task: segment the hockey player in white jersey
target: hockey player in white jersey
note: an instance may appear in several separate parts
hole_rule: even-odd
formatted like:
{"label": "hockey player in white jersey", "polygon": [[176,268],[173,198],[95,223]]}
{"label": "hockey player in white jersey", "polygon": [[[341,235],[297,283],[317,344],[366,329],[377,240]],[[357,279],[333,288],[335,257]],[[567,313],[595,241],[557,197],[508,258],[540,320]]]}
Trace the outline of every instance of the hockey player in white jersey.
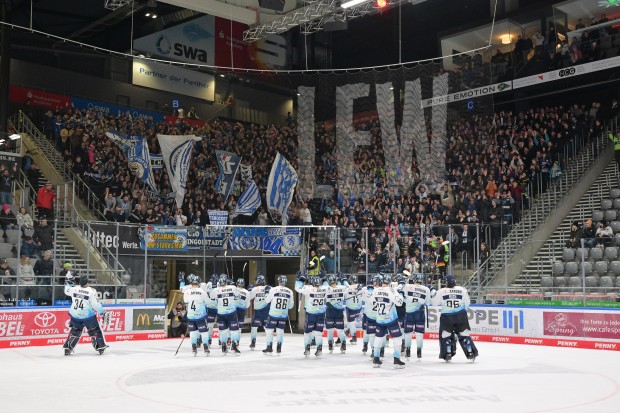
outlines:
{"label": "hockey player in white jersey", "polygon": [[425,330],[427,306],[431,304],[431,292],[428,287],[422,285],[423,278],[423,274],[414,274],[410,282],[402,287],[402,293],[405,303],[406,312],[404,325],[405,341],[405,354],[408,360],[411,355],[412,335],[415,331],[417,352],[417,358],[420,359],[422,355],[423,341],[423,337]]}
{"label": "hockey player in white jersey", "polygon": [[256,285],[249,289],[249,297],[253,302],[254,313],[251,326],[251,340],[250,349],[254,351],[256,344],[256,340],[259,326],[264,328],[266,332],[268,317],[269,303],[265,301],[271,287],[271,286],[266,285],[266,281],[264,275],[258,275],[255,280]]}
{"label": "hockey player in white jersey", "polygon": [[288,311],[294,308],[294,296],[292,290],[286,287],[287,279],[286,275],[280,275],[277,279],[278,285],[270,289],[267,297],[265,301],[269,303],[269,312],[268,325],[266,328],[266,349],[262,352],[270,355],[273,351],[272,343],[274,330],[277,336],[277,346],[276,350],[277,354],[281,353],[285,328],[288,322]]}
{"label": "hockey player in white jersey", "polygon": [[243,278],[237,278],[236,285],[239,296],[236,302],[237,308],[237,317],[240,327],[243,328],[245,317],[246,310],[249,308],[250,302],[250,296],[248,290],[244,288],[245,286],[245,282]]}
{"label": "hockey player in white jersey", "polygon": [[347,320],[347,325],[349,332],[351,335],[351,344],[357,344],[357,328],[356,319],[362,310],[361,290],[362,288],[358,281],[358,275],[350,275],[348,279],[348,286],[345,292],[345,297]]}
{"label": "hockey player in white jersey", "polygon": [[371,278],[369,285],[363,287],[360,291],[360,296],[363,306],[363,322],[362,327],[364,332],[362,353],[366,354],[370,346],[371,351],[371,355],[374,344],[376,332],[376,307],[374,310],[371,302],[372,294],[375,288],[381,285],[383,280],[381,275],[377,274]]}
{"label": "hockey player in white jersey", "polygon": [[200,278],[193,274],[187,275],[187,280],[190,285],[183,288],[183,299],[187,306],[188,330],[190,333],[190,338],[193,354],[197,356],[198,339],[201,338],[204,352],[207,356],[210,353],[208,343],[207,306],[206,306],[209,299],[209,295],[205,289],[206,285],[201,286]]}
{"label": "hockey player in white jersey", "polygon": [[446,287],[440,289],[432,300],[433,305],[441,306],[441,312],[439,329],[440,351],[439,358],[449,362],[455,353],[454,342],[452,338],[453,334],[455,333],[464,352],[467,358],[473,361],[478,355],[478,351],[470,336],[471,331],[466,310],[470,304],[470,299],[467,290],[461,286],[456,286],[455,278],[451,275],[446,275]]}
{"label": "hockey player in white jersey", "polygon": [[314,337],[317,345],[315,356],[320,357],[322,353],[322,336],[325,320],[326,302],[326,288],[322,286],[321,278],[315,275],[310,276],[310,284],[305,286],[306,277],[302,274],[298,273],[297,279],[294,290],[303,295],[305,299],[304,307],[306,315],[304,330],[304,355],[307,357],[310,353],[310,345]]}
{"label": "hockey player in white jersey", "polygon": [[218,286],[210,292],[210,296],[217,300],[218,305],[217,318],[219,333],[219,339],[223,354],[227,354],[227,341],[230,336],[231,339],[231,351],[235,354],[239,354],[239,345],[240,335],[239,324],[237,318],[237,310],[236,301],[239,297],[237,289],[234,285],[228,285],[228,276],[225,274],[221,274],[218,280]]}
{"label": "hockey player in white jersey", "polygon": [[107,316],[103,307],[99,301],[97,291],[93,288],[89,286],[89,281],[88,276],[82,275],[79,279],[79,286],[74,286],[75,276],[73,272],[69,271],[66,276],[66,282],[64,287],[64,291],[67,296],[71,297],[71,302],[69,310],[69,314],[71,318],[69,334],[63,346],[65,355],[67,356],[73,353],[74,349],[80,338],[84,327],[86,327],[94,348],[101,356],[108,347],[105,341],[102,330],[97,319],[97,314],[101,316],[106,320]]}
{"label": "hockey player in white jersey", "polygon": [[394,368],[404,368],[405,363],[400,360],[400,352],[402,337],[402,333],[399,325],[397,312],[395,306],[402,305],[403,301],[402,297],[390,285],[393,277],[389,274],[384,274],[383,285],[374,289],[371,298],[371,304],[376,311],[376,337],[373,350],[373,361],[374,367],[380,367],[382,363],[380,358],[382,349],[387,335],[390,334],[393,339],[393,346]]}
{"label": "hockey player in white jersey", "polygon": [[331,354],[333,351],[333,344],[334,331],[336,332],[341,343],[341,353],[346,353],[346,336],[344,333],[344,321],[345,295],[348,285],[346,278],[337,279],[336,275],[330,275],[324,285],[326,292],[326,303],[325,326],[327,330],[328,344],[328,348]]}

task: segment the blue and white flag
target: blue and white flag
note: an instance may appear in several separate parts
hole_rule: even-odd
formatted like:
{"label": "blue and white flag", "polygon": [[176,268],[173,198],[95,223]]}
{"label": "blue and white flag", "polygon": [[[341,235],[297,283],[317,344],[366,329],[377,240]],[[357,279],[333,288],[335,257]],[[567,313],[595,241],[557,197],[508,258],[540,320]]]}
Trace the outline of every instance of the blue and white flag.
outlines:
{"label": "blue and white flag", "polygon": [[154,191],[157,191],[157,187],[154,181],[151,171],[151,163],[150,154],[148,150],[148,145],[145,138],[140,138],[135,141],[135,145],[129,148],[127,153],[128,165],[132,172]]}
{"label": "blue and white flag", "polygon": [[288,209],[294,195],[294,190],[297,183],[297,173],[288,161],[279,153],[276,156],[276,157],[269,176],[267,191],[267,207],[274,220],[278,220],[277,215],[281,216],[282,225],[286,225],[288,221]]}
{"label": "blue and white flag", "polygon": [[243,193],[239,198],[237,202],[236,209],[237,214],[252,216],[261,204],[261,198],[259,190],[257,186],[254,181],[250,181],[249,184]]}
{"label": "blue and white flag", "polygon": [[131,148],[135,146],[138,136],[129,136],[122,132],[112,129],[110,129],[105,133],[108,138],[120,148],[126,156]]}
{"label": "blue and white flag", "polygon": [[219,167],[219,174],[215,184],[218,192],[224,196],[224,201],[225,203],[233,187],[233,183],[241,162],[241,157],[235,154],[226,151],[216,150],[216,157]]}
{"label": "blue and white flag", "polygon": [[157,135],[169,178],[175,198],[176,204],[179,209],[182,205],[186,188],[187,175],[190,165],[191,152],[195,141],[202,139],[193,135]]}

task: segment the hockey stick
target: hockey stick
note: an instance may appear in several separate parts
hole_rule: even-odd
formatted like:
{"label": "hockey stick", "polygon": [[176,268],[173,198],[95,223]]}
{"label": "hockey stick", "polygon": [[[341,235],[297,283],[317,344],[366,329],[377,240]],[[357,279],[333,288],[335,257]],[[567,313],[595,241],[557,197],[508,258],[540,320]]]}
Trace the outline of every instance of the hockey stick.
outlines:
{"label": "hockey stick", "polygon": [[224,261],[226,270],[226,274],[229,275],[228,263],[226,259],[228,250],[225,250],[224,255]]}
{"label": "hockey stick", "polygon": [[231,279],[235,280],[234,279],[234,267],[233,258],[231,254],[230,258],[231,266],[230,271],[231,269],[231,275],[230,273]]}
{"label": "hockey stick", "polygon": [[179,350],[183,343],[185,338],[186,338],[187,334],[187,331],[183,336],[181,342],[178,347],[174,355],[175,357],[178,354]]}

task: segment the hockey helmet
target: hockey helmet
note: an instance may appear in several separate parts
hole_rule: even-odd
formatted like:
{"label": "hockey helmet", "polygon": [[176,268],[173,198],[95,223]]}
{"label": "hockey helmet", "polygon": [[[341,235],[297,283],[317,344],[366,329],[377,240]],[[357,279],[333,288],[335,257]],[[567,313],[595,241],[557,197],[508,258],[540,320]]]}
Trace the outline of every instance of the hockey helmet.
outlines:
{"label": "hockey helmet", "polygon": [[280,286],[284,286],[286,285],[288,280],[286,276],[284,275],[279,275],[277,279],[278,283]]}
{"label": "hockey helmet", "polygon": [[452,275],[446,275],[445,279],[447,287],[451,288],[456,286],[456,281],[454,276]]}
{"label": "hockey helmet", "polygon": [[265,285],[266,283],[265,277],[262,275],[258,275],[255,280],[256,285],[261,286]]}
{"label": "hockey helmet", "polygon": [[236,286],[240,288],[244,288],[245,286],[245,280],[242,278],[238,278],[236,282]]}

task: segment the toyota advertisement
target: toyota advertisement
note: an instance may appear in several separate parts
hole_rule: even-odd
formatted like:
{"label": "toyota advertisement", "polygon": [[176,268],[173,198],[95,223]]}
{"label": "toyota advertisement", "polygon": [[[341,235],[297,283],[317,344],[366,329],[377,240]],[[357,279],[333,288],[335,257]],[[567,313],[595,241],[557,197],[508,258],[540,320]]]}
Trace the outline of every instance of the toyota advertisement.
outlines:
{"label": "toyota advertisement", "polygon": [[[0,348],[62,344],[69,333],[69,322],[70,318],[66,308],[32,308],[30,309],[22,309],[0,310]],[[106,311],[110,313],[110,322],[103,330],[107,341],[114,341],[165,338],[165,308],[161,306],[113,307],[106,307]],[[90,341],[88,334],[83,332],[81,341]]]}

